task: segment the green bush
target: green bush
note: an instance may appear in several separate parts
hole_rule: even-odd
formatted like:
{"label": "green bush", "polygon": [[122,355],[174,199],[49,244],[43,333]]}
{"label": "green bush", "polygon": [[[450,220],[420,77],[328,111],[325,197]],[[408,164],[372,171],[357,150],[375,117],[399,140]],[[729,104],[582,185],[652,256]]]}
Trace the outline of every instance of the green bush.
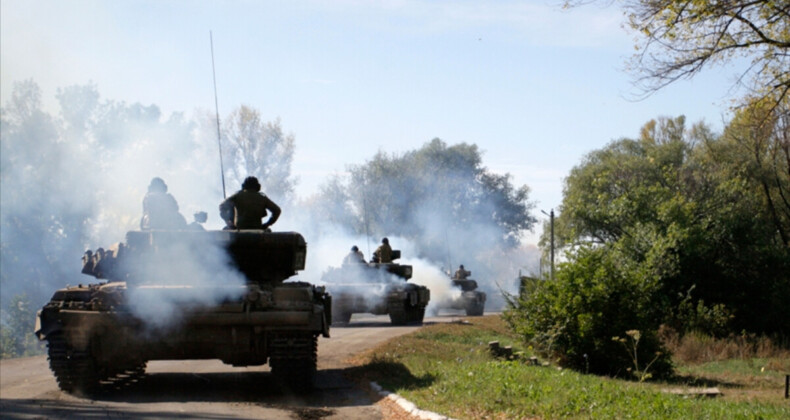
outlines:
{"label": "green bush", "polygon": [[[639,271],[638,266],[630,267],[623,265],[624,258],[618,258],[617,250],[601,246],[578,249],[571,263],[566,263],[557,270],[555,280],[541,280],[528,292],[522,294],[505,314],[505,318],[513,329],[538,351],[555,360],[562,366],[585,372],[627,377],[636,374],[637,379],[644,379],[649,375],[662,376],[671,372],[670,355],[661,345],[656,333],[661,319],[661,310],[655,299],[660,286],[653,277]],[[633,339],[633,331],[638,331],[637,343]]]}

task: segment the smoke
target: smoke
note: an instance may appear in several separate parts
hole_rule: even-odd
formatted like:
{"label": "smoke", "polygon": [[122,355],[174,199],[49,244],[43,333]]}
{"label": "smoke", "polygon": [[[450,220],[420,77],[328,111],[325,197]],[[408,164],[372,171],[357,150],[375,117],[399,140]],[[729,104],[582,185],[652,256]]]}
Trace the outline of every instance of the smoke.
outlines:
{"label": "smoke", "polygon": [[[56,289],[89,281],[80,274],[82,253],[87,249],[108,248],[111,244],[123,241],[125,232],[138,229],[142,212],[142,199],[152,178],[158,176],[165,180],[187,220],[198,210],[210,211],[207,227],[221,226],[216,208],[222,198],[216,144],[203,141],[199,124],[188,120],[181,113],[163,117],[157,107],[99,100],[95,86],[75,86],[58,91],[61,114],[51,116],[41,109],[41,91],[33,81],[18,83],[2,109],[2,165],[0,211],[2,243],[0,271],[3,305],[16,294],[27,293],[35,306],[41,307]],[[187,255],[173,256],[171,261],[188,268],[191,258]],[[180,277],[186,283],[199,277],[191,274]]]}
{"label": "smoke", "polygon": [[[19,83],[2,108],[2,167],[0,205],[2,263],[0,267],[3,306],[15,295],[26,291],[35,306],[41,307],[56,289],[88,281],[80,273],[82,253],[87,249],[105,248],[124,240],[126,232],[139,229],[143,198],[152,177],[163,178],[188,222],[196,211],[208,211],[207,229],[220,229],[223,225],[217,210],[223,196],[214,120],[210,112],[196,110],[191,119],[180,113],[164,116],[155,105],[130,104],[101,99],[94,85],[68,87],[57,92],[61,113],[52,116],[41,109],[41,92],[33,81]],[[367,208],[346,198],[310,197],[302,201],[282,203],[283,213],[274,230],[301,232],[308,242],[307,268],[293,279],[319,284],[329,267],[338,267],[352,245],[357,245],[368,259],[383,235],[390,237],[393,248],[402,250],[402,263],[414,265],[413,282],[431,288],[431,310],[442,301],[457,294],[446,273],[463,263],[489,297],[487,310],[497,309],[495,297],[502,291],[516,292],[518,270],[537,271],[530,267],[536,250],[502,248],[502,230],[490,222],[494,213],[506,214],[507,208],[490,203],[475,203],[474,212],[463,212],[466,203],[454,203],[444,191],[448,185],[462,192],[469,186],[463,172],[444,171],[441,179],[433,179],[431,172],[414,174],[414,179],[424,179],[422,194],[406,214],[384,209],[374,195],[366,197]],[[243,284],[240,275],[228,271],[227,260],[213,259],[189,246],[169,254],[168,261],[149,265],[151,271],[139,272],[138,276],[175,291],[154,296],[152,284],[129,295],[137,315],[159,328],[177,319],[187,301],[197,305],[212,305],[234,296],[234,287]],[[376,186],[394,197],[409,197],[415,194],[405,183]],[[216,279],[223,279],[228,288],[216,293]],[[370,232],[359,230],[359,221],[371,222]],[[226,185],[228,195],[239,189],[240,185]],[[193,288],[188,294],[182,290],[187,285]]]}
{"label": "smoke", "polygon": [[128,287],[127,302],[133,313],[151,329],[165,329],[179,324],[191,311],[204,307],[208,307],[237,299],[245,293],[245,277],[233,267],[222,243],[207,240],[207,235],[199,234],[183,237],[178,237],[173,241],[156,244],[156,251],[136,256],[125,263],[131,274],[129,283],[133,283],[134,287]]}
{"label": "smoke", "polygon": [[450,279],[447,274],[427,260],[419,259],[407,259],[402,260],[404,264],[408,264],[413,266],[413,282],[428,287],[431,294],[431,299],[426,310],[426,314],[433,315],[438,315],[441,309],[445,307],[452,301],[461,297],[461,290],[452,286]]}

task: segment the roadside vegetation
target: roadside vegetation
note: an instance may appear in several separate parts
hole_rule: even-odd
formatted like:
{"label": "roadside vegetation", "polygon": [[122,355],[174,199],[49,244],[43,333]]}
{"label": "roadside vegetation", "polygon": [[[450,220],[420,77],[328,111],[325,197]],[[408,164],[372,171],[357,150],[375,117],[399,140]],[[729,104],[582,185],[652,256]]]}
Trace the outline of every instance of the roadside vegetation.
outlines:
{"label": "roadside vegetation", "polygon": [[[500,316],[485,316],[454,323],[429,325],[414,333],[394,339],[355,358],[355,374],[411,401],[421,408],[459,419],[584,418],[674,418],[778,419],[790,417],[790,405],[783,397],[785,372],[790,372],[790,357],[780,346],[763,341],[761,346],[753,346],[754,340],[690,338],[676,344],[682,348],[706,348],[710,353],[693,352],[695,361],[689,362],[673,358],[677,373],[659,381],[640,382],[637,377],[629,380],[591,374],[560,368],[551,360],[539,359],[536,366],[530,359],[533,350],[524,346]],[[715,386],[723,393],[717,397],[692,397],[667,393],[669,389],[688,390]],[[489,341],[499,341],[502,346],[512,345],[517,355],[515,360],[495,358],[489,353]],[[743,357],[733,357],[727,352],[719,352],[725,346]],[[725,354],[728,359],[716,360]]]}
{"label": "roadside vegetation", "polygon": [[[739,95],[720,134],[703,122],[689,125],[684,117],[660,117],[644,124],[636,137],[623,137],[587,154],[567,175],[557,218],[544,228],[541,244],[546,254],[560,254],[550,276],[522,280],[522,292],[514,298],[504,317],[519,339],[564,368],[643,381],[674,377],[673,357],[686,348],[673,347],[671,342],[692,343],[698,337],[712,337],[702,348],[705,352],[722,338],[727,343],[769,341],[782,346],[790,335],[790,318],[786,313],[790,295],[790,73],[787,64],[790,41],[788,6],[770,2],[705,2],[633,0],[620,2],[638,39],[633,66],[648,95],[681,78],[691,77],[711,65],[738,64],[735,55],[751,58],[751,64],[739,77]],[[588,1],[566,1],[567,6],[581,6]]]}

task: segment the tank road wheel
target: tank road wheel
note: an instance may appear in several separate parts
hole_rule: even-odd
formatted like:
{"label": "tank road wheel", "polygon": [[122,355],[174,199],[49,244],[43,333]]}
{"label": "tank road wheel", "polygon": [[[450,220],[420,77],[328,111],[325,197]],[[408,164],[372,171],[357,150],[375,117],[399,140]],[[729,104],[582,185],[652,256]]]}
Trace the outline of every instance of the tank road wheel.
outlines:
{"label": "tank road wheel", "polygon": [[421,306],[411,306],[408,301],[391,301],[388,306],[388,310],[392,325],[418,325],[422,324],[424,316],[425,308]]}
{"label": "tank road wheel", "polygon": [[271,343],[271,350],[269,362],[272,374],[278,382],[293,391],[307,391],[313,389],[314,381],[317,370],[317,335],[309,333],[301,334],[281,334],[274,337]]}
{"label": "tank road wheel", "polygon": [[94,358],[89,351],[78,351],[70,347],[61,333],[55,333],[47,336],[50,367],[54,374],[61,390],[71,393],[77,393],[90,394],[98,391],[101,379],[100,371]]}

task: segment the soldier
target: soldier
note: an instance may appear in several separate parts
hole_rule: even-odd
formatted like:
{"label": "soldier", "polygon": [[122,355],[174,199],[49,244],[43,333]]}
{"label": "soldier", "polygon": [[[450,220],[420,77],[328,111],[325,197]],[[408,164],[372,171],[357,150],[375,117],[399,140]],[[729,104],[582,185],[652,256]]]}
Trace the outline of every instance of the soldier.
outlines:
{"label": "soldier", "polygon": [[388,238],[384,237],[381,242],[381,245],[374,251],[373,256],[373,262],[382,263],[392,263],[392,249],[389,244]]}
{"label": "soldier", "polygon": [[464,280],[468,278],[471,274],[471,272],[466,270],[465,270],[463,265],[460,265],[458,270],[455,273],[453,278],[457,280]]}
{"label": "soldier", "polygon": [[[225,221],[227,225],[225,229],[261,229],[266,230],[277,221],[281,213],[280,207],[273,202],[264,194],[260,192],[261,187],[257,178],[250,176],[245,179],[242,185],[242,189],[221,203],[219,207],[221,217]],[[267,216],[267,210],[272,213],[268,221],[262,224],[262,219]]]}
{"label": "soldier", "polygon": [[178,205],[175,199],[171,194],[167,192],[167,186],[161,178],[155,177],[151,181],[143,201],[143,215],[140,226],[141,230],[160,229],[182,229],[186,227],[186,221],[183,216],[179,213]]}
{"label": "soldier", "polygon": [[187,226],[190,230],[201,231],[205,231],[205,228],[201,225],[207,221],[207,213],[203,211],[195,212],[193,216],[195,220]]}
{"label": "soldier", "polygon": [[364,255],[355,244],[351,249],[351,251],[346,256],[343,261],[343,265],[351,264],[356,263],[365,263]]}

